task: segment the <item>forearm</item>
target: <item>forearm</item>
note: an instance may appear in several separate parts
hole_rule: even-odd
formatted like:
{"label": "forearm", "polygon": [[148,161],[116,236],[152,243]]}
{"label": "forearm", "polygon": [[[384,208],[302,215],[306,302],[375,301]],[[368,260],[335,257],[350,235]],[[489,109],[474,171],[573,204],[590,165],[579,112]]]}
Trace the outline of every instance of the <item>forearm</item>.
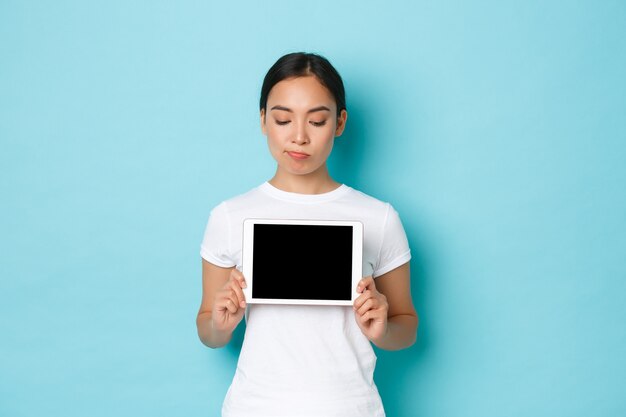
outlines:
{"label": "forearm", "polygon": [[211,312],[206,312],[198,314],[196,322],[197,326],[198,335],[202,343],[207,346],[213,348],[217,348],[225,346],[232,339],[232,332],[225,332],[216,330],[213,326]]}
{"label": "forearm", "polygon": [[416,336],[418,324],[418,318],[414,315],[405,314],[388,318],[386,333],[382,337],[371,341],[378,347],[385,350],[398,350],[406,348],[414,344],[416,340]]}

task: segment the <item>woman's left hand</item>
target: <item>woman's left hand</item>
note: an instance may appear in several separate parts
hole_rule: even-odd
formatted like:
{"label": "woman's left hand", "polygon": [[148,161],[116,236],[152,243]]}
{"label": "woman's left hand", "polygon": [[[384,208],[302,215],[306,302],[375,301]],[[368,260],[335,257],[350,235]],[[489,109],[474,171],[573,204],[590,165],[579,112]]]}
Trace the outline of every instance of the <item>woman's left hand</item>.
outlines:
{"label": "woman's left hand", "polygon": [[371,342],[379,339],[385,335],[387,331],[389,305],[386,296],[378,291],[373,278],[371,276],[361,279],[357,287],[357,292],[360,293],[353,305],[357,323],[362,332]]}

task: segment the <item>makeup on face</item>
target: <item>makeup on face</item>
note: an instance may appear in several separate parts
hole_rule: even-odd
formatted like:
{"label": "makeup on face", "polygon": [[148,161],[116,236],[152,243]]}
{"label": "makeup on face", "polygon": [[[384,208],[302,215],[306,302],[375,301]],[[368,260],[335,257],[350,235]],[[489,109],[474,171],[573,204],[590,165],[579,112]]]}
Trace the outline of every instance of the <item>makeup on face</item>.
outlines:
{"label": "makeup on face", "polygon": [[[325,106],[317,106],[307,111],[306,114],[309,122],[312,126],[321,127],[327,123],[328,115],[330,113],[330,109]],[[281,126],[289,124],[294,116],[294,111],[287,107],[280,105],[275,105],[270,110],[275,123]]]}
{"label": "makeup on face", "polygon": [[317,78],[306,76],[287,79],[276,84],[269,93],[266,110],[262,110],[261,117],[262,129],[267,138],[271,154],[278,163],[277,175],[283,178],[292,178],[312,175],[327,178],[326,161],[332,150],[339,120],[334,99],[328,90]]}

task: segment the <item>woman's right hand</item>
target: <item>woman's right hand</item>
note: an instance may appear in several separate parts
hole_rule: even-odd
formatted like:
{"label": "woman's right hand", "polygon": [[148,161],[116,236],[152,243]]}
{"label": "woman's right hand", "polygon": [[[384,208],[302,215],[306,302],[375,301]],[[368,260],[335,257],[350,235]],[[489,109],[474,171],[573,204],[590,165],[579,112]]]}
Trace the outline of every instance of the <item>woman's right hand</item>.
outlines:
{"label": "woman's right hand", "polygon": [[246,288],[246,283],[242,273],[235,268],[233,268],[227,281],[223,287],[216,293],[212,311],[212,324],[214,329],[223,332],[232,333],[242,319],[245,313],[246,303],[242,288]]}

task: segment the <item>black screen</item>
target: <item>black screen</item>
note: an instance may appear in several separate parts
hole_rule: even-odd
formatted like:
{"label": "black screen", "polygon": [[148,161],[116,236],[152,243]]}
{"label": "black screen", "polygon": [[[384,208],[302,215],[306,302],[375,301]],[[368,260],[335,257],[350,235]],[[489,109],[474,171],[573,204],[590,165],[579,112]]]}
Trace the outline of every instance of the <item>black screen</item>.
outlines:
{"label": "black screen", "polygon": [[349,226],[255,224],[254,229],[254,243],[252,296],[258,298],[317,300],[351,300],[352,288],[352,260],[353,228]]}

